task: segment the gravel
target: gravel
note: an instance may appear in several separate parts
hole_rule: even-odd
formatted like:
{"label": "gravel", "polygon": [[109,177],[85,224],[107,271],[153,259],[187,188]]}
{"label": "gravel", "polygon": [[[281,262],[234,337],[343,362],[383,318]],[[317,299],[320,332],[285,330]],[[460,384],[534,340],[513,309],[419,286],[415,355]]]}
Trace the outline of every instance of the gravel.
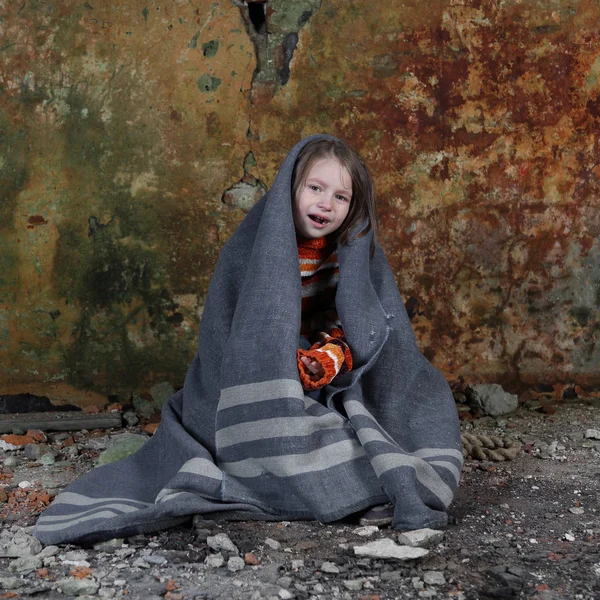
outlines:
{"label": "gravel", "polygon": [[[389,528],[361,527],[349,520],[331,525],[312,522],[228,522],[211,519],[210,515],[171,530],[86,546],[41,546],[31,535],[31,526],[42,507],[26,500],[50,487],[59,490],[93,465],[101,450],[110,447],[111,439],[124,439],[113,432],[72,434],[73,459],[69,466],[61,466],[71,435],[49,433],[47,443],[57,456],[57,464],[44,466],[24,458],[24,449],[0,450],[4,486],[9,499],[0,505],[4,522],[0,538],[0,593],[52,600],[67,598],[115,598],[123,600],[285,600],[381,600],[423,598],[470,600],[508,598],[595,600],[600,597],[600,517],[597,499],[600,495],[600,443],[585,435],[590,428],[600,431],[600,416],[596,407],[564,403],[553,414],[521,409],[501,419],[485,417],[462,423],[466,432],[490,435],[510,435],[525,446],[520,458],[502,463],[467,462],[459,491],[450,513],[450,525],[443,531],[398,532]],[[421,552],[420,558],[395,559],[396,552]],[[29,481],[29,487],[17,488],[20,481]],[[126,433],[141,435],[134,426]],[[367,547],[364,554],[355,551]]]}

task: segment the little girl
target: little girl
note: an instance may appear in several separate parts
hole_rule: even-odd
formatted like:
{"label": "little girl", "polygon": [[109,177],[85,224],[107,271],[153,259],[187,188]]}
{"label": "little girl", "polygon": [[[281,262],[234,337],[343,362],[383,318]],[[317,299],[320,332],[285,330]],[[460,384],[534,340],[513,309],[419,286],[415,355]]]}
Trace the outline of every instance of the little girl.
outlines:
{"label": "little girl", "polygon": [[321,135],[304,139],[289,152],[269,192],[257,203],[222,250],[210,285],[200,327],[198,349],[183,386],[164,406],[160,428],[139,452],[119,462],[99,467],[71,485],[39,518],[34,534],[44,543],[79,542],[129,536],[174,525],[196,514],[235,519],[315,519],[326,523],[367,511],[364,522],[387,523],[402,529],[443,526],[459,479],[462,457],[457,416],[452,395],[443,377],[418,351],[406,312],[376,235],[377,225],[371,176],[358,154],[341,140]]}

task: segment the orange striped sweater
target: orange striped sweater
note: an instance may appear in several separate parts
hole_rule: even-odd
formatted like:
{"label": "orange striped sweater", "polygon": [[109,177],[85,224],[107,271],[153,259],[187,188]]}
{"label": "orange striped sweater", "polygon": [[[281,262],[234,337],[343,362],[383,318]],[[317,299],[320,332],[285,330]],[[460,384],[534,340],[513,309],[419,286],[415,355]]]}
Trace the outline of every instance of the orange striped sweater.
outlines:
{"label": "orange striped sweater", "polygon": [[[304,388],[308,390],[318,389],[330,383],[337,375],[352,370],[352,357],[344,336],[338,316],[335,309],[335,296],[339,272],[339,268],[335,246],[328,245],[326,238],[309,239],[297,237],[302,286],[302,315],[301,334],[313,344],[309,350],[297,350],[297,359],[301,382]],[[323,376],[316,380],[301,360],[302,356],[319,362],[324,372]]]}

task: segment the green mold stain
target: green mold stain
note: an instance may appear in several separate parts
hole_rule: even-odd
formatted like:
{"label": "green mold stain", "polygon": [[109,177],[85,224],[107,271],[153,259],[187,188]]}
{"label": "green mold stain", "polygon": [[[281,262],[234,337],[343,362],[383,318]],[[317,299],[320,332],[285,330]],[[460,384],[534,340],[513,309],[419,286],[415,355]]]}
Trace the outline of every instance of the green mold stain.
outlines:
{"label": "green mold stain", "polygon": [[214,92],[218,89],[222,82],[220,78],[214,77],[208,74],[205,74],[197,79],[197,85],[200,91],[206,93]]}
{"label": "green mold stain", "polygon": [[203,44],[202,47],[203,55],[208,58],[212,58],[217,54],[219,46],[218,40],[212,40]]}
{"label": "green mold stain", "polygon": [[188,44],[188,48],[192,49],[196,49],[197,47],[197,42],[200,35],[200,32],[198,32],[193,36]]}
{"label": "green mold stain", "polygon": [[594,62],[591,67],[590,72],[586,79],[586,86],[587,90],[591,89],[597,82],[600,75],[600,56]]}
{"label": "green mold stain", "polygon": [[254,154],[250,151],[246,156],[244,162],[244,171],[246,174],[250,172],[257,164]]}
{"label": "green mold stain", "polygon": [[149,12],[147,7],[144,7],[143,11],[142,9],[142,14],[147,25],[147,21],[149,13]]}

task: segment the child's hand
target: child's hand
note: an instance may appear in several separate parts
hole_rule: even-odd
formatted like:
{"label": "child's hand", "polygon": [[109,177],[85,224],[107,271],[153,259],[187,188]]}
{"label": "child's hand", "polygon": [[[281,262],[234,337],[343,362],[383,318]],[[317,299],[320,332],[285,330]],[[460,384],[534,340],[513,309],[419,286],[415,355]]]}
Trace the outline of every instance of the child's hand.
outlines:
{"label": "child's hand", "polygon": [[320,380],[324,375],[325,371],[322,365],[317,361],[304,356],[300,358],[306,369],[306,372],[310,380],[315,382]]}

